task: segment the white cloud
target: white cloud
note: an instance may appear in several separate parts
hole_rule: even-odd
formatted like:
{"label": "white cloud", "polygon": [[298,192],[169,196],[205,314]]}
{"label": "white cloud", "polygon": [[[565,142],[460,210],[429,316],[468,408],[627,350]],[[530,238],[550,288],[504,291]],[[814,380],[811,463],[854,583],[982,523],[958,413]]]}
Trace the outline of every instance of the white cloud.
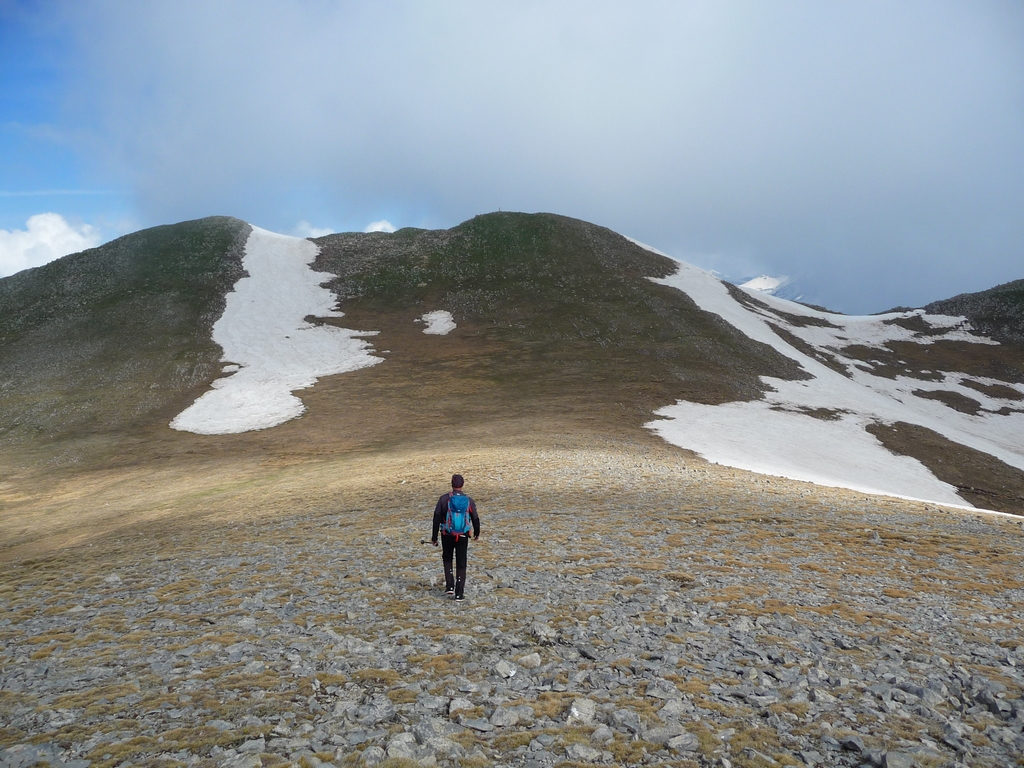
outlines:
{"label": "white cloud", "polygon": [[26,230],[0,230],[0,276],[7,276],[29,268],[40,266],[63,256],[97,246],[103,241],[96,227],[86,224],[75,226],[70,224],[59,214],[50,212],[34,215],[28,218]]}
{"label": "white cloud", "polygon": [[373,232],[382,232],[391,233],[396,231],[396,227],[386,220],[380,220],[369,223],[363,231],[368,233]]}
{"label": "white cloud", "polygon": [[334,233],[334,229],[315,227],[309,222],[303,219],[293,228],[293,235],[297,237],[308,238],[316,238],[325,236]]}

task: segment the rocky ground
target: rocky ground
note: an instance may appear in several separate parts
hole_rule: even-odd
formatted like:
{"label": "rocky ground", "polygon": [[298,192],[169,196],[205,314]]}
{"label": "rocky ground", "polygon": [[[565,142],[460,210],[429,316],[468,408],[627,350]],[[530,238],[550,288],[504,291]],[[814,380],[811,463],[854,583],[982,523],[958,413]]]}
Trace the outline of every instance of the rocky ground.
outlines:
{"label": "rocky ground", "polygon": [[1024,533],[1020,521],[830,490],[652,455],[633,460],[609,450],[522,453],[460,464],[481,510],[485,535],[471,547],[467,601],[458,604],[442,596],[440,553],[426,543],[433,499],[445,489],[395,475],[394,487],[358,492],[288,514],[132,533],[5,566],[0,584],[0,767],[27,768],[41,762],[98,768],[146,764],[214,766],[427,765],[501,766],[614,765],[746,766],[809,765],[861,766],[1024,765]]}

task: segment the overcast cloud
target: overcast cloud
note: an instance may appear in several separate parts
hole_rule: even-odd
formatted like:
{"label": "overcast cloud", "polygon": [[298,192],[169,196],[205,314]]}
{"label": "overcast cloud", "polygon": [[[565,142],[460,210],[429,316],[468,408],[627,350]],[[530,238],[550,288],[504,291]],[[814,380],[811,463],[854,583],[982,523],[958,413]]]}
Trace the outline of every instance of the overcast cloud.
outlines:
{"label": "overcast cloud", "polygon": [[149,225],[225,212],[278,231],[363,228],[382,219],[400,226],[450,226],[479,213],[498,210],[550,211],[592,220],[735,279],[766,273],[792,276],[810,299],[842,311],[865,312],[927,301],[1024,277],[1024,8],[1017,2],[604,3],[596,2],[255,2],[83,2],[59,3],[46,16],[71,33],[60,132],[90,162],[92,177],[134,192],[139,219]]}

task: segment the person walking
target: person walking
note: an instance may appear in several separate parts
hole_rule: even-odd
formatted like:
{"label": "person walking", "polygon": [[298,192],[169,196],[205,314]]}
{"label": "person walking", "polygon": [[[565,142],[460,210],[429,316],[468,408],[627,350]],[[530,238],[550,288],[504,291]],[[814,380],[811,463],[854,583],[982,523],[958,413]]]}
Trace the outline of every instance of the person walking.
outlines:
{"label": "person walking", "polygon": [[[445,577],[445,595],[452,596],[457,601],[464,601],[468,553],[469,532],[471,526],[474,541],[480,538],[480,522],[475,502],[463,492],[464,478],[459,474],[453,474],[451,482],[452,490],[439,498],[434,510],[431,541],[434,546],[438,546],[438,534],[441,534],[442,555]],[[455,569],[453,574],[453,558],[455,562]]]}

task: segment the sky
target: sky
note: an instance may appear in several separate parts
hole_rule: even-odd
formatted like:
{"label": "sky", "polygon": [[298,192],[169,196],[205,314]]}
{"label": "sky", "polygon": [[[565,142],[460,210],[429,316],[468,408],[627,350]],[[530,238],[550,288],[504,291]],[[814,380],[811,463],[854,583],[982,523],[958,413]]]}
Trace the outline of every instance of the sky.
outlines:
{"label": "sky", "polygon": [[1024,3],[1010,2],[756,2],[443,2],[213,1],[0,0],[0,276],[143,227],[212,215],[233,215],[275,232],[306,236],[332,231],[449,226],[494,210],[560,213],[601,224],[736,282],[759,275],[788,276],[806,300],[848,313],[878,313],[1024,277]]}

